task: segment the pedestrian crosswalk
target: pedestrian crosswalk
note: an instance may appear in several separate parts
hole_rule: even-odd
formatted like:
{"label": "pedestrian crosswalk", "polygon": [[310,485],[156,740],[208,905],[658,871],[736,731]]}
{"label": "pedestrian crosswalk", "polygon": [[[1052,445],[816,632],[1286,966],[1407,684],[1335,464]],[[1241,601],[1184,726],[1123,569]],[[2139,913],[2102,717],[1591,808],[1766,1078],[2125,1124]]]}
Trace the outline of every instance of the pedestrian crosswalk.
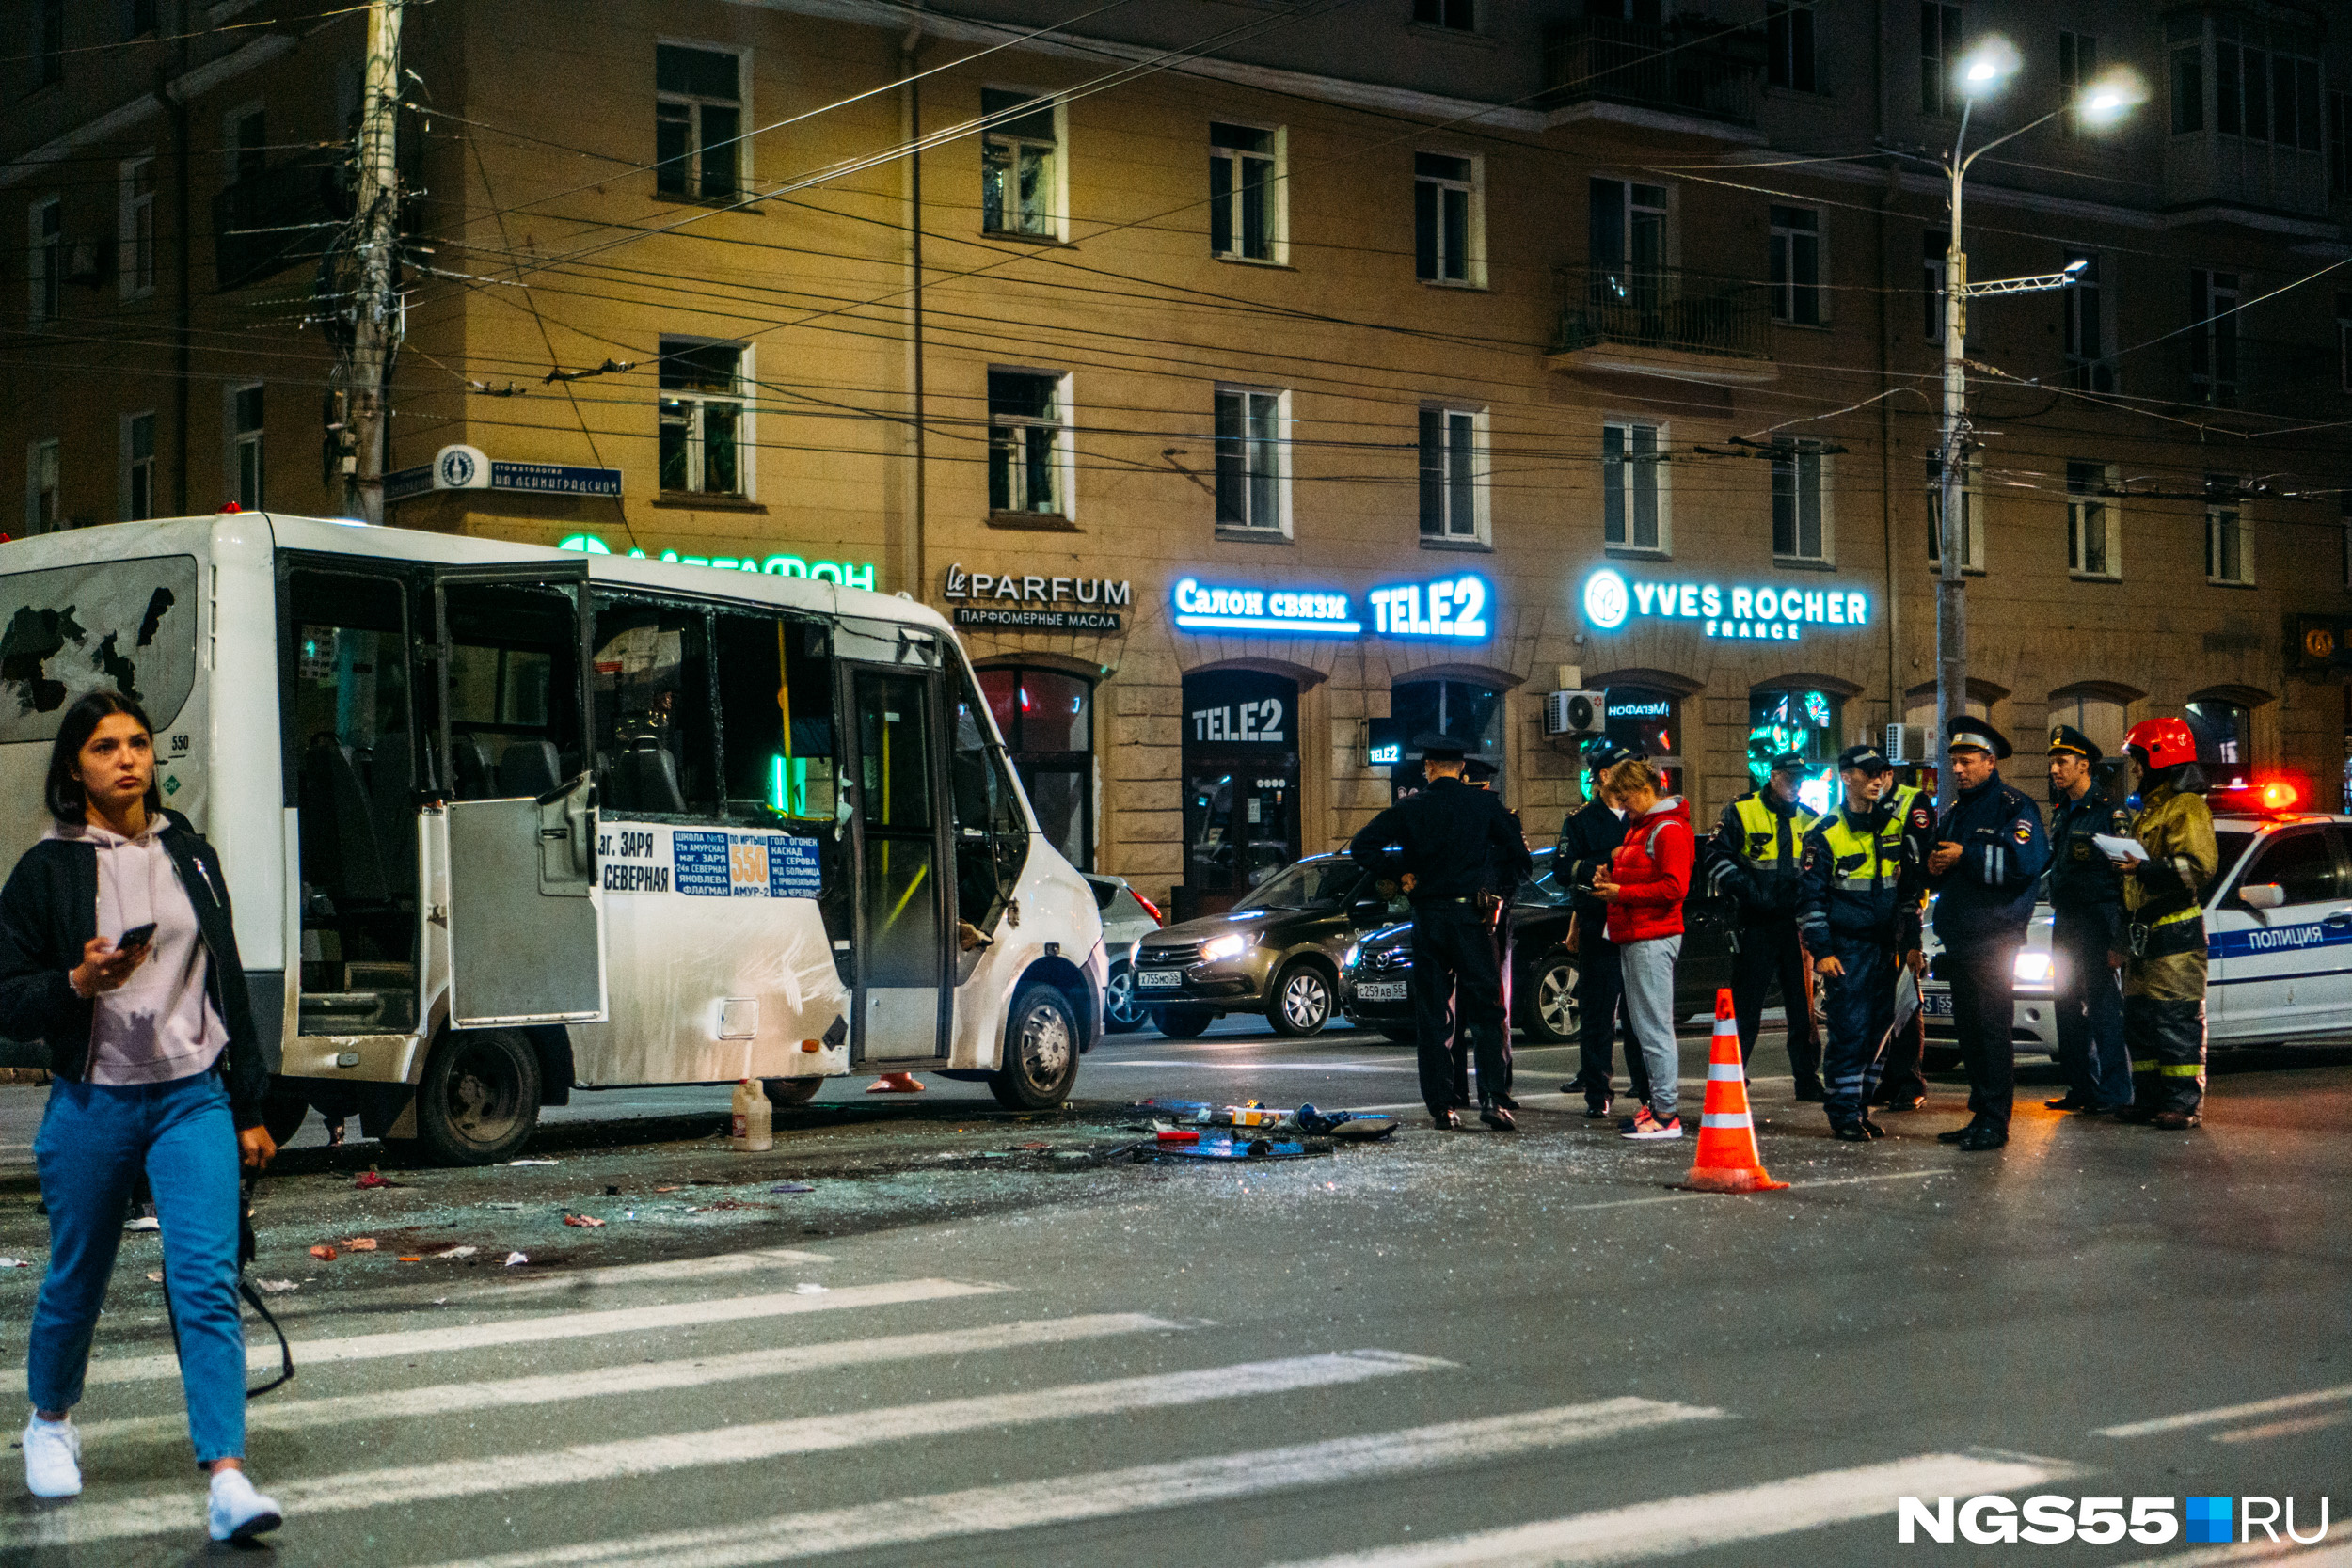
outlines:
{"label": "pedestrian crosswalk", "polygon": [[[1628,1393],[1557,1402],[1459,1398],[1469,1370],[1423,1345],[1351,1344],[1333,1323],[1319,1343],[1246,1341],[1228,1325],[1139,1310],[1064,1310],[1003,1283],[925,1275],[822,1285],[774,1274],[778,1254],[738,1266],[722,1259],[606,1273],[558,1311],[544,1283],[507,1292],[485,1284],[431,1323],[340,1334],[323,1310],[294,1342],[302,1376],[250,1412],[256,1472],[293,1519],[278,1542],[285,1562],[342,1562],[363,1537],[369,1560],[415,1568],[715,1568],[932,1545],[966,1560],[1029,1560],[1028,1531],[1163,1530],[1218,1509],[1295,1507],[1424,1479],[1440,1494],[1485,1469],[1536,1465],[1568,1479],[1541,1495],[1607,1507],[1508,1510],[1481,1528],[1420,1540],[1364,1525],[1242,1550],[1237,1568],[1390,1568],[1642,1562],[1893,1514],[1899,1496],[1972,1495],[2044,1486],[2074,1472],[2066,1463],[2023,1455],[1929,1451],[1860,1467],[1780,1466],[1795,1473],[1677,1497],[1629,1490],[1628,1454],[1726,1440],[1743,1428],[1740,1411]],[[72,1504],[0,1515],[0,1544],[88,1549],[91,1560],[127,1560],[135,1543],[187,1535],[197,1514],[170,1355],[127,1353],[96,1361],[81,1416],[88,1491]],[[1611,1483],[1579,1485],[1581,1467],[1614,1463]],[[1097,1560],[1041,1547],[1038,1560]]]}

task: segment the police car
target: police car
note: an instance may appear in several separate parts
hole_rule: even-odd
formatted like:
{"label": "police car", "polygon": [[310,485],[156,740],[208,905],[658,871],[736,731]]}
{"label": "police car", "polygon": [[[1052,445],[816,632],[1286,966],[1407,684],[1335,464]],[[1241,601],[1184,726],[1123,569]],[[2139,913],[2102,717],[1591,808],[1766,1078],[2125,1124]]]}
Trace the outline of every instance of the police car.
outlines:
{"label": "police car", "polygon": [[[2295,812],[2298,793],[2291,784],[2273,784],[2211,793],[2220,871],[2205,892],[2204,919],[2208,939],[2207,1038],[2215,1046],[2288,1041],[2352,1032],[2352,816]],[[2021,1053],[2056,1054],[2051,911],[2045,903],[2036,908],[2026,944],[2017,955],[2013,1040]],[[1959,1063],[1948,983],[1930,977],[1920,988],[1930,1068],[1942,1071]],[[1927,951],[1938,951],[1931,930]]]}

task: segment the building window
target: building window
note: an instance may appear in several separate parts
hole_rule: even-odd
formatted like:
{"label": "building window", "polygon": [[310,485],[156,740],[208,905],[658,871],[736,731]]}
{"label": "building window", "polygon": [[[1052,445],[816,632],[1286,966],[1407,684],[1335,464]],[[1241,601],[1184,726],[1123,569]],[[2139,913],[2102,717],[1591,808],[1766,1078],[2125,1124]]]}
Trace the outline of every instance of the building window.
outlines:
{"label": "building window", "polygon": [[128,0],[125,6],[124,37],[131,40],[158,32],[160,0]]}
{"label": "building window", "polygon": [[2252,767],[2250,709],[2242,704],[2222,699],[2200,698],[2185,704],[2185,718],[2196,739],[2199,764],[2210,786],[2217,788],[2243,787],[2249,780]]}
{"label": "building window", "polygon": [[1772,86],[1810,93],[1817,90],[1815,54],[1815,17],[1811,0],[1766,0],[1768,78]]}
{"label": "building window", "polygon": [[1474,0],[1414,0],[1414,20],[1417,24],[1465,32],[1473,31],[1475,25]]}
{"label": "building window", "polygon": [[1679,697],[1670,690],[1637,686],[1609,685],[1604,691],[1605,709],[1604,735],[1609,741],[1647,757],[1664,772],[1668,794],[1681,793],[1682,760],[1677,737],[1683,734],[1679,719]]}
{"label": "building window", "polygon": [[1772,458],[1773,552],[1778,560],[1826,563],[1831,554],[1825,496],[1824,456],[1819,442],[1808,440],[1776,448]]}
{"label": "building window", "polygon": [[2335,295],[2341,389],[2352,392],[2352,292],[2340,292]]}
{"label": "building window", "polygon": [[2238,402],[2239,364],[2236,309],[2240,300],[2239,276],[2193,268],[2190,274],[2190,366],[2194,399],[2208,407],[2235,407]]}
{"label": "building window", "polygon": [[119,198],[119,281],[122,297],[133,298],[151,293],[155,285],[155,159],[150,154],[126,161],[120,166]]}
{"label": "building window", "polygon": [[265,106],[253,103],[230,111],[224,118],[224,151],[227,178],[233,184],[259,178],[266,170],[268,144]]}
{"label": "building window", "polygon": [[1486,418],[1485,412],[1450,408],[1422,408],[1419,414],[1419,492],[1420,535],[1423,541],[1479,542],[1486,537],[1486,461],[1483,437]]}
{"label": "building window", "polygon": [[1752,788],[1760,788],[1769,780],[1773,757],[1793,751],[1804,759],[1808,769],[1799,787],[1799,797],[1807,809],[1819,815],[1827,812],[1836,782],[1836,759],[1840,749],[1842,697],[1814,689],[1752,689],[1750,701],[1750,727],[1746,747],[1746,770]]}
{"label": "building window", "polygon": [[2060,292],[2063,315],[2063,348],[2067,364],[2067,385],[2076,389],[2106,393],[2115,391],[2114,367],[2106,357],[2105,301],[2098,257],[2077,253],[2069,255],[2068,264],[2081,263],[2073,284]]}
{"label": "building window", "polygon": [[1921,251],[1923,270],[1923,327],[1925,339],[1932,342],[1942,342],[1946,330],[1947,259],[1949,243],[1949,231],[1925,230],[1922,236]]}
{"label": "building window", "polygon": [[1045,838],[1073,865],[1083,870],[1093,867],[1093,760],[1091,747],[1091,685],[1076,675],[1037,668],[987,668],[977,672],[979,685]]}
{"label": "building window", "polygon": [[737,496],[748,495],[745,452],[748,436],[743,388],[745,350],[741,345],[662,338],[659,376],[659,483],[663,492]]}
{"label": "building window", "polygon": [[124,415],[121,429],[121,457],[120,514],[123,520],[146,520],[155,516],[155,438],[156,416],[151,411]]}
{"label": "building window", "polygon": [[38,86],[44,87],[61,83],[64,75],[64,23],[66,8],[63,0],[36,0],[33,8],[36,26],[34,52]]}
{"label": "building window", "polygon": [[983,135],[982,221],[986,231],[1044,237],[1059,236],[1060,150],[1057,106],[1049,100],[1014,91],[982,89],[983,115],[990,122]]}
{"label": "building window", "polygon": [[[1984,568],[1981,497],[1979,493],[1980,470],[1973,459],[1964,462],[1959,486],[1961,513],[1959,527],[1962,544],[1961,565],[1963,572],[1981,572]],[[1940,568],[1942,562],[1942,463],[1931,455],[1924,464],[1928,516],[1928,554],[1931,564]]]}
{"label": "building window", "polygon": [[2078,102],[2082,89],[2097,73],[2097,40],[2093,36],[2062,29],[2058,32],[2058,59],[2061,96],[2070,107],[2059,122],[2068,135],[2078,136],[2084,134],[2085,126],[2080,117]]}
{"label": "building window", "polygon": [[1963,52],[1961,6],[1927,0],[1920,7],[1920,113],[1931,117],[1947,117],[1957,115],[1961,103],[1952,73]]}
{"label": "building window", "polygon": [[987,376],[990,420],[990,508],[993,513],[1069,517],[1071,455],[1067,441],[1069,413],[1068,376],[1030,372],[991,370]]}
{"label": "building window", "polygon": [[1272,534],[1287,533],[1288,498],[1288,443],[1284,438],[1288,392],[1219,388],[1215,393],[1216,521],[1220,529]]}
{"label": "building window", "polygon": [[1417,276],[1426,281],[1483,286],[1485,279],[1477,159],[1419,151],[1415,155],[1415,198]]}
{"label": "building window", "polygon": [[1670,548],[1670,530],[1662,481],[1665,458],[1661,426],[1631,421],[1603,424],[1604,544],[1611,547],[1663,553]]}
{"label": "building window", "polygon": [[2312,153],[2322,150],[2322,120],[2325,104],[2319,39],[2307,29],[2287,24],[2268,25],[2257,19],[2220,11],[2206,18],[2212,29],[2215,125],[2219,133]]}
{"label": "building window", "polygon": [[28,535],[56,531],[62,524],[60,491],[60,440],[54,437],[30,441],[26,450],[26,471],[24,530]]}
{"label": "building window", "polygon": [[2332,91],[2328,96],[2328,127],[2330,187],[2333,194],[2342,196],[2352,192],[2352,94]]}
{"label": "building window", "polygon": [[36,201],[27,209],[28,305],[28,325],[36,330],[56,321],[61,313],[61,285],[65,260],[63,250],[61,199],[54,195]]}
{"label": "building window", "polygon": [[2070,460],[2067,465],[2067,520],[2070,572],[2078,577],[2116,578],[2121,577],[2120,542],[2116,508],[2112,498],[2119,486],[2119,472],[2113,465]]}
{"label": "building window", "polygon": [[1592,302],[1595,306],[1656,309],[1662,301],[1664,274],[1670,257],[1669,194],[1665,187],[1596,177],[1589,182],[1589,250]]}
{"label": "building window", "polygon": [[1281,133],[1276,130],[1215,122],[1210,126],[1210,241],[1212,253],[1224,258],[1265,261],[1282,260],[1280,176]]}
{"label": "building window", "polygon": [[741,57],[734,53],[664,44],[657,44],[656,188],[660,195],[724,201],[739,195],[742,139]]}
{"label": "building window", "polygon": [[2233,475],[2207,473],[2205,480],[2207,495],[2205,509],[2206,565],[2208,580],[2218,584],[2251,585],[2254,579],[2251,542],[2243,517],[2238,482]]}
{"label": "building window", "polygon": [[1774,205],[1770,209],[1771,233],[1770,273],[1773,319],[1781,323],[1808,325],[1823,325],[1826,315],[1822,276],[1820,214],[1816,210]]}
{"label": "building window", "polygon": [[228,394],[229,458],[227,467],[232,493],[231,497],[244,511],[260,511],[265,508],[263,388],[260,383],[230,388]]}

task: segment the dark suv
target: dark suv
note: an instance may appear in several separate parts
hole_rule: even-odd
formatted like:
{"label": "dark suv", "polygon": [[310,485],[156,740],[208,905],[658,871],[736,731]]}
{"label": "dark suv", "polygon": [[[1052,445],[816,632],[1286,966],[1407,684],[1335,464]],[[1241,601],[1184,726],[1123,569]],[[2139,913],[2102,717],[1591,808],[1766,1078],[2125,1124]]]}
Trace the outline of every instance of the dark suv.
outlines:
{"label": "dark suv", "polygon": [[1147,935],[1136,942],[1132,962],[1135,999],[1163,1033],[1177,1039],[1197,1037],[1217,1017],[1232,1012],[1263,1010],[1277,1034],[1297,1037],[1319,1033],[1335,1010],[1341,957],[1360,937],[1394,919],[1405,908],[1379,898],[1369,876],[1344,854],[1309,856],[1269,878],[1227,912],[1189,920]]}
{"label": "dark suv", "polygon": [[[1564,1044],[1578,1038],[1579,1016],[1575,996],[1576,958],[1565,947],[1571,913],[1568,893],[1552,876],[1554,850],[1535,852],[1535,874],[1518,891],[1513,906],[1513,950],[1510,980],[1511,1022],[1535,1040]],[[1416,1030],[1409,981],[1411,965],[1410,923],[1379,928],[1343,955],[1343,1012],[1350,1022],[1380,1032],[1399,1043],[1414,1043]],[[1735,916],[1732,899],[1693,891],[1684,903],[1685,934],[1677,967],[1675,1009],[1677,1020],[1712,1016],[1717,990],[1729,985],[1731,963],[1730,933]]]}

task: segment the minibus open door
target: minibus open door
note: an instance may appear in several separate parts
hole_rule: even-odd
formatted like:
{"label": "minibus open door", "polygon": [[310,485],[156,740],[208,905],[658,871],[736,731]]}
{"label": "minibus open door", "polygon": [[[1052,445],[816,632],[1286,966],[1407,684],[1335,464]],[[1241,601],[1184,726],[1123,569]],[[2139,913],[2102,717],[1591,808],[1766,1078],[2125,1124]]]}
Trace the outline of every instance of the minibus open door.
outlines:
{"label": "minibus open door", "polygon": [[596,776],[586,720],[592,708],[587,632],[586,563],[549,566],[444,568],[434,575],[437,657],[435,779],[444,800],[438,863],[445,868],[451,1025],[459,1028],[605,1021],[607,1006],[602,903],[598,887]]}

